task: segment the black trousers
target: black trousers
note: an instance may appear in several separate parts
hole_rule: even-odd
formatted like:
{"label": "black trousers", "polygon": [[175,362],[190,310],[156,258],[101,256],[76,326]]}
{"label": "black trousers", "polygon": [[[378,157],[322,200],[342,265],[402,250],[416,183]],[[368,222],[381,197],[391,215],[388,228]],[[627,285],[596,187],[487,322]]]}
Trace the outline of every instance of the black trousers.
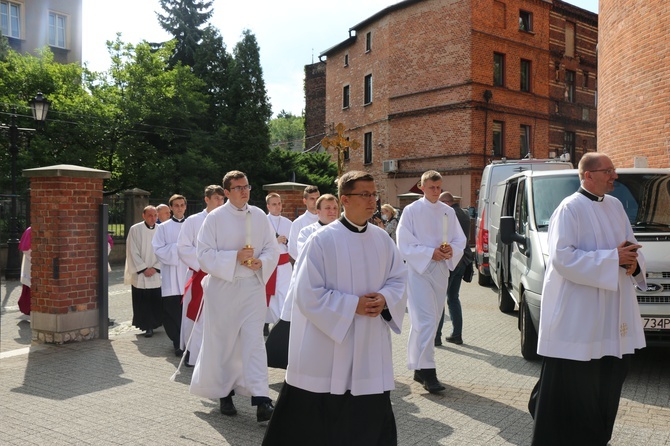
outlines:
{"label": "black trousers", "polygon": [[131,286],[131,290],[133,313],[132,325],[144,331],[150,329],[159,328],[162,324],[162,308],[161,291],[160,287],[148,289],[142,289]]}
{"label": "black trousers", "polygon": [[289,385],[285,382],[280,392],[273,415],[269,423],[262,445],[321,446],[392,446],[397,445],[397,431],[389,391],[380,394],[353,396],[350,392],[340,395],[325,393],[314,393]]}
{"label": "black trousers", "polygon": [[173,296],[163,296],[163,325],[169,338],[173,343],[173,347],[177,350],[180,346],[180,338],[182,309],[182,295],[175,295]]}
{"label": "black trousers", "polygon": [[534,419],[532,446],[606,446],[611,437],[619,403],[622,387],[629,368],[632,355],[624,355],[622,359],[610,356],[588,361],[579,361],[545,357],[542,368],[540,378],[531,394],[528,408]]}
{"label": "black trousers", "polygon": [[290,322],[280,319],[270,332],[270,333],[266,341],[266,347],[268,367],[286,369],[288,362],[288,352],[290,329]]}

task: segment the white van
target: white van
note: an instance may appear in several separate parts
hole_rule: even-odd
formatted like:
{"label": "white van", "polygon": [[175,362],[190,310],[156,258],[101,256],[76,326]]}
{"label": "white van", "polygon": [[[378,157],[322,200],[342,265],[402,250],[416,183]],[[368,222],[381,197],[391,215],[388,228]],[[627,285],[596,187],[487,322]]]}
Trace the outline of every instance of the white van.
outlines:
{"label": "white van", "polygon": [[496,194],[498,183],[515,174],[526,171],[535,171],[573,169],[572,163],[551,159],[538,159],[506,160],[494,161],[485,167],[482,176],[480,187],[478,191],[478,204],[475,231],[475,264],[478,270],[478,284],[482,286],[489,286],[491,282],[489,267],[489,228],[491,203]]}
{"label": "white van", "polygon": [[[539,325],[541,293],[548,256],[547,232],[550,218],[556,208],[564,198],[574,193],[580,185],[577,169],[551,172],[526,172],[510,177],[500,185],[501,193],[499,233],[501,243],[496,244],[496,257],[499,309],[504,312],[512,312],[517,304],[519,308],[519,328],[521,332],[521,353],[525,359],[537,358],[537,332]],[[617,169],[618,177],[610,194],[621,201],[629,218],[638,243],[642,245],[647,271],[647,289],[636,291],[648,344],[670,343],[670,169]]]}

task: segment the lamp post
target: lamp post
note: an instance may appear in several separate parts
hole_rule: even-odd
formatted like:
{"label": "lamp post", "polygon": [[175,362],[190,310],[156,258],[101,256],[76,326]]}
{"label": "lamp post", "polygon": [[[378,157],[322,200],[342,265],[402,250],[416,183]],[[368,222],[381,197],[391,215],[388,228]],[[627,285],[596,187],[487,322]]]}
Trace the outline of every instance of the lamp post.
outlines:
{"label": "lamp post", "polygon": [[[10,118],[10,125],[8,126],[10,143],[9,147],[9,151],[11,159],[11,210],[9,230],[9,237],[7,241],[7,258],[5,272],[5,280],[15,280],[19,278],[20,274],[19,249],[19,234],[17,210],[17,161],[19,149],[18,144],[19,131],[35,131],[31,129],[18,128],[17,123],[16,108],[12,107]],[[50,102],[39,92],[36,97],[29,101],[32,110],[33,118],[39,123],[44,122],[48,113]]]}

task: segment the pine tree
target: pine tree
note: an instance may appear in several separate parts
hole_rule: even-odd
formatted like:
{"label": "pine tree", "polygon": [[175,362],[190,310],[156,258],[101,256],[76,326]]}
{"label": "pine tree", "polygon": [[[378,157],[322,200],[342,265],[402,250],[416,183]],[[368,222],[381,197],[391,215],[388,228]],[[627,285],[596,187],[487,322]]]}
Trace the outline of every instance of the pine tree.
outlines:
{"label": "pine tree", "polygon": [[186,66],[193,67],[196,60],[195,56],[198,46],[202,39],[204,31],[201,27],[211,18],[213,11],[211,8],[213,0],[160,0],[160,5],[166,14],[156,13],[160,26],[176,39],[177,43],[172,57],[170,61],[171,66],[175,65],[179,62]]}

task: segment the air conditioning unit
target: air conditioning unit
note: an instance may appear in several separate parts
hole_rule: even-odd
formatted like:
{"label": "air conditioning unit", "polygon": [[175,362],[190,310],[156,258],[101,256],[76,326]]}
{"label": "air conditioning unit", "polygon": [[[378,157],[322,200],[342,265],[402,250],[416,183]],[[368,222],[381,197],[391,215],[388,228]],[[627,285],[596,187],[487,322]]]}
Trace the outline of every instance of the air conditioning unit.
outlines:
{"label": "air conditioning unit", "polygon": [[382,169],[383,173],[388,173],[397,172],[398,168],[398,160],[384,160]]}

